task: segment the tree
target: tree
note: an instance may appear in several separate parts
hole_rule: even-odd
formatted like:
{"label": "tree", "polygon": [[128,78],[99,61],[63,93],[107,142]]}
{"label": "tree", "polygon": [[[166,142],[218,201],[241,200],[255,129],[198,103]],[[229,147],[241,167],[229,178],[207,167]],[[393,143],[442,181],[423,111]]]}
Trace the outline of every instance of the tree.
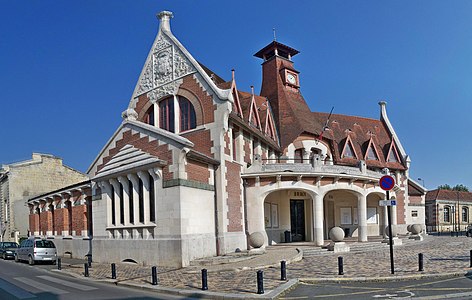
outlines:
{"label": "tree", "polygon": [[465,192],[469,192],[469,191],[468,187],[462,184],[458,184],[453,187],[447,184],[443,184],[443,185],[438,186],[438,189],[446,190],[459,191]]}

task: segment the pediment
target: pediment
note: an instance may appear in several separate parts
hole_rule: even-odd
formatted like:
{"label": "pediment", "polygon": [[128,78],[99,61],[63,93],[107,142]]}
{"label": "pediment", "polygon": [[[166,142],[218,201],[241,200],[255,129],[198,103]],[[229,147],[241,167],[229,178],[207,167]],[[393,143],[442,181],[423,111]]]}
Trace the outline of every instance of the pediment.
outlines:
{"label": "pediment", "polygon": [[175,94],[180,84],[178,80],[185,76],[193,73],[197,71],[193,64],[185,55],[178,45],[176,45],[164,32],[160,31],[149,53],[136,87],[133,96],[135,98],[147,92],[150,99],[157,99],[168,94]]}
{"label": "pediment", "polygon": [[125,173],[128,171],[142,167],[155,165],[156,166],[162,166],[166,165],[166,161],[160,159],[131,145],[127,144],[118,151],[98,172],[95,176],[94,179],[105,177],[113,175]]}

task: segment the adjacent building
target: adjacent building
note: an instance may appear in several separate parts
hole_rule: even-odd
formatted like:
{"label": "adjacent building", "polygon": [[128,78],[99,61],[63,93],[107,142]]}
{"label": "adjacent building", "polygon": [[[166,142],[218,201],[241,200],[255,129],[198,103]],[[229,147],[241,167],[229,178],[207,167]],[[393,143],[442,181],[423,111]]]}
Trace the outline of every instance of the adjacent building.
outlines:
{"label": "adjacent building", "polygon": [[470,192],[437,189],[429,191],[426,195],[426,224],[428,232],[447,232],[464,231],[470,223],[472,208],[472,193]]}
{"label": "adjacent building", "polygon": [[[300,52],[274,40],[254,55],[262,61],[262,86],[259,95],[253,89],[246,91],[238,89],[236,71],[231,71],[231,79],[227,81],[196,60],[172,33],[170,26],[172,13],[164,11],[158,14],[160,27],[146,60],[127,108],[122,115],[123,121],[106,143],[87,171],[91,179],[91,195],[81,186],[49,193],[30,201],[31,212],[51,204],[69,207],[66,198],[77,194],[91,210],[93,238],[91,243],[94,261],[107,262],[133,261],[145,264],[185,266],[195,259],[224,254],[251,248],[250,235],[257,232],[264,236],[264,246],[289,241],[307,241],[321,247],[333,226],[342,227],[348,236],[356,237],[361,242],[367,241],[369,236],[383,235],[387,223],[386,208],[378,204],[385,197],[385,193],[379,186],[380,177],[390,173],[397,181],[390,194],[399,204],[393,208],[393,222],[404,234],[408,224],[424,224],[425,190],[409,178],[410,160],[387,115],[386,102],[380,101],[380,119],[311,112],[301,93],[303,80],[292,59]],[[58,231],[44,225],[41,230],[34,228],[35,232]]]}
{"label": "adjacent building", "polygon": [[30,212],[26,204],[27,200],[33,196],[87,179],[86,175],[63,164],[62,159],[48,154],[32,153],[32,159],[20,162],[4,165],[0,170],[0,234],[2,239],[6,241],[18,241],[20,237],[25,237],[29,235],[29,231],[28,216]]}

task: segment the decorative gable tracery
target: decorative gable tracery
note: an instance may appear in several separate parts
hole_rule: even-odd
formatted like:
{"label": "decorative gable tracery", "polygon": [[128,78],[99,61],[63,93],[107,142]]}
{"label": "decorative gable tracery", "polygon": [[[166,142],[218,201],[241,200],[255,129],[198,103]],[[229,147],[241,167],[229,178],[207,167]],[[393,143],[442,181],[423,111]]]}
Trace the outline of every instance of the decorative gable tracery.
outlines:
{"label": "decorative gable tracery", "polygon": [[166,95],[172,95],[176,93],[182,81],[180,80],[185,76],[193,73],[197,71],[180,49],[161,31],[160,31],[146,62],[138,82],[138,83],[133,99],[147,92],[148,99],[154,102]]}

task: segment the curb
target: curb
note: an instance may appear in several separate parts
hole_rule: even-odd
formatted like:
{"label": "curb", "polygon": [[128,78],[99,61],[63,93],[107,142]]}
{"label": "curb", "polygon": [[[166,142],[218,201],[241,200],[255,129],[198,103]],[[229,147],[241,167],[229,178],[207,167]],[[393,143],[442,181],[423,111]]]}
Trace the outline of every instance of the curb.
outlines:
{"label": "curb", "polygon": [[343,278],[345,277],[333,278],[300,278],[298,279],[300,283],[312,284],[321,283],[332,283],[355,282],[382,282],[393,281],[416,280],[432,278],[446,278],[459,277],[463,276],[472,275],[472,271],[464,271],[462,272],[453,272],[447,273],[429,274],[407,275],[395,276],[375,277],[351,277]]}

